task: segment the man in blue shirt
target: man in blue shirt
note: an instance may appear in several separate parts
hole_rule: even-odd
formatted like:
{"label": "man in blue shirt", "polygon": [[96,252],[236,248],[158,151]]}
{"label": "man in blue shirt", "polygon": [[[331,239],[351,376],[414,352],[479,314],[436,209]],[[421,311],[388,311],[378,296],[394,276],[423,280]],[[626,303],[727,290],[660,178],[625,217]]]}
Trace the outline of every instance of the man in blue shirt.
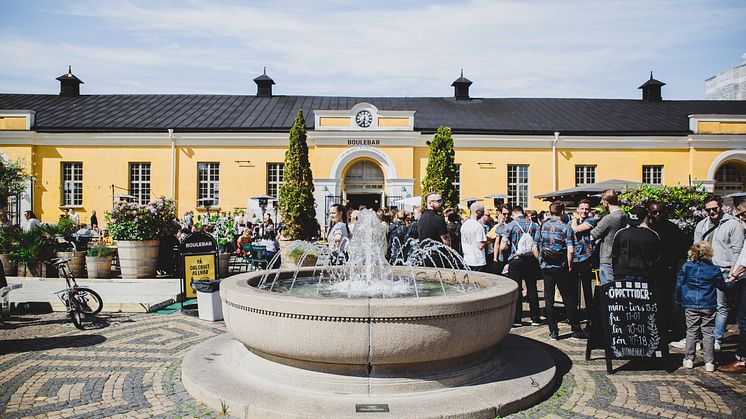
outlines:
{"label": "man in blue shirt", "polygon": [[577,280],[582,287],[583,296],[585,301],[585,309],[586,319],[590,318],[590,311],[593,306],[593,282],[595,276],[592,270],[592,259],[595,247],[590,235],[590,230],[596,225],[597,221],[594,217],[590,216],[590,201],[587,199],[583,199],[578,202],[577,212],[577,216],[572,219],[569,224],[574,233],[574,238],[575,244],[572,270],[575,274]]}
{"label": "man in blue shirt", "polygon": [[[515,206],[512,210],[512,220],[500,233],[503,238],[501,242],[501,250],[510,249],[508,260],[508,277],[517,282],[519,290],[523,296],[522,280],[526,283],[527,294],[532,322],[531,326],[539,326],[541,321],[537,285],[537,280],[542,275],[538,263],[538,250],[536,246],[539,236],[539,226],[526,217],[521,206]],[[522,300],[519,295],[513,326],[518,327],[522,326]],[[520,240],[525,233],[531,237],[533,243],[530,249],[520,249]]]}
{"label": "man in blue shirt", "polygon": [[554,201],[550,206],[550,212],[551,218],[545,221],[541,228],[538,246],[541,257],[541,266],[544,279],[544,290],[545,312],[550,333],[550,339],[558,340],[558,332],[557,318],[554,307],[555,293],[555,285],[559,290],[564,303],[566,313],[572,328],[572,338],[582,339],[587,337],[581,328],[576,313],[576,291],[575,282],[570,274],[574,257],[574,234],[571,228],[561,219],[565,206],[561,201]]}

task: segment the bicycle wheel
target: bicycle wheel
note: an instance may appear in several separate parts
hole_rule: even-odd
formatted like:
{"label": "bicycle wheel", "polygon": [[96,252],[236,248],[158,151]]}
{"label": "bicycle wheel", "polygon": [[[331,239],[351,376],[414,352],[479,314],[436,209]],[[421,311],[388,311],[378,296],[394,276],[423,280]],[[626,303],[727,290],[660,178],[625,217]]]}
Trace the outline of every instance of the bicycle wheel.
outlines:
{"label": "bicycle wheel", "polygon": [[94,291],[90,289],[82,288],[77,288],[76,298],[78,302],[80,310],[82,313],[90,315],[96,315],[102,310],[103,306],[103,302],[101,297]]}
{"label": "bicycle wheel", "polygon": [[83,322],[85,315],[80,309],[78,302],[75,298],[71,298],[69,302],[70,306],[69,309],[69,313],[72,321],[74,325],[77,329],[84,329]]}

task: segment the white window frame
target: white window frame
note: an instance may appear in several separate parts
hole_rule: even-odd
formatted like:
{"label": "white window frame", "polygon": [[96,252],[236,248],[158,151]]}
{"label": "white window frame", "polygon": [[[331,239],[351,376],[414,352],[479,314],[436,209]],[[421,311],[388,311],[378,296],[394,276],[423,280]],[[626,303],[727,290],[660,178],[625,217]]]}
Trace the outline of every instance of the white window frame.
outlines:
{"label": "white window frame", "polygon": [[268,162],[266,175],[267,183],[266,194],[275,198],[278,198],[280,188],[284,182],[284,162]]}
{"label": "white window frame", "polygon": [[462,164],[460,163],[455,163],[456,168],[456,172],[454,180],[453,185],[457,192],[457,202],[460,202],[461,198],[461,184],[462,184],[461,180],[461,176]]}
{"label": "white window frame", "polygon": [[129,194],[135,196],[136,201],[141,204],[147,204],[150,200],[152,171],[150,162],[129,162]]}
{"label": "white window frame", "polygon": [[[530,176],[529,169],[529,165],[523,164],[509,164],[507,167],[507,188],[508,194],[512,197],[507,200],[511,207],[519,205],[526,209],[528,205],[529,197],[529,182]],[[525,169],[525,179],[520,178],[522,176]]]}
{"label": "white window frame", "polygon": [[62,186],[61,206],[64,207],[71,208],[82,207],[83,203],[83,162],[61,162]]}
{"label": "white window frame", "polygon": [[[642,183],[652,185],[662,185],[664,181],[664,165],[643,165],[642,170]],[[659,174],[655,172],[659,170]]]}
{"label": "white window frame", "polygon": [[220,162],[198,162],[198,179],[197,208],[204,208],[205,206],[201,200],[204,198],[213,198],[213,200],[209,207],[218,207],[220,203],[219,199],[220,183]]}
{"label": "white window frame", "polygon": [[591,184],[596,182],[596,165],[575,165],[575,183],[576,187],[582,185],[587,184]]}

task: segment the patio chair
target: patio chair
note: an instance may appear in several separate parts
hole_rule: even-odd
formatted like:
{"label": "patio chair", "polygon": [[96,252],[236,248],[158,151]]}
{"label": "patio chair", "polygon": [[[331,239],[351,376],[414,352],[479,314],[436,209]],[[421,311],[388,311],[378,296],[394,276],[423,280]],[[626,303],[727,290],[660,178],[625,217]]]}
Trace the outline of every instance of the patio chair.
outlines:
{"label": "patio chair", "polygon": [[268,267],[268,263],[266,246],[262,245],[250,245],[251,249],[249,255],[249,262],[254,270],[260,269],[263,265],[264,270]]}
{"label": "patio chair", "polygon": [[253,249],[253,245],[249,244],[241,244],[241,252],[242,250],[241,259],[241,265],[238,270],[241,271],[241,268],[245,267],[247,272],[251,266],[252,268],[251,257],[251,253]]}

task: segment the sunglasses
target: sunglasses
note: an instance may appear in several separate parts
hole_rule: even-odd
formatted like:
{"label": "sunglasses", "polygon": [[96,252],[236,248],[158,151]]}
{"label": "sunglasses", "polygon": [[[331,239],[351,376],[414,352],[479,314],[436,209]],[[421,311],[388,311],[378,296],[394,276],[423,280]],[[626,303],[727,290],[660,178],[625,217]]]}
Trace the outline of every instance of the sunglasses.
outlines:
{"label": "sunglasses", "polygon": [[715,212],[717,212],[721,209],[718,207],[714,207],[716,208],[705,208],[706,211],[710,213]]}
{"label": "sunglasses", "polygon": [[440,203],[444,202],[443,201],[442,197],[441,199],[433,199],[429,201],[431,202]]}

